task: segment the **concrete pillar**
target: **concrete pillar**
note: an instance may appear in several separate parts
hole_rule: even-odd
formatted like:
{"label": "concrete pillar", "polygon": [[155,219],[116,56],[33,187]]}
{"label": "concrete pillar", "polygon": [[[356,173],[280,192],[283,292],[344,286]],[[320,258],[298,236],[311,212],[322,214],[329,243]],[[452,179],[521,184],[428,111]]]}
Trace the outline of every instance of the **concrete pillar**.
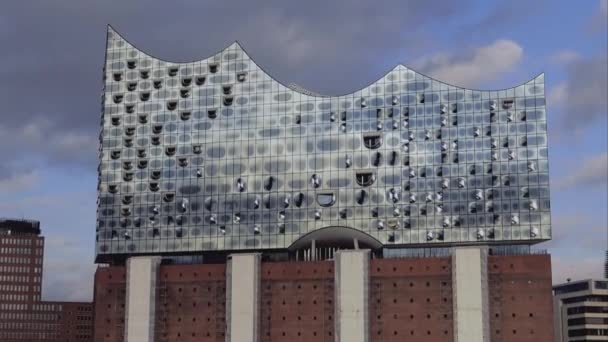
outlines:
{"label": "concrete pillar", "polygon": [[455,248],[452,255],[452,277],[453,299],[454,334],[454,342],[489,342],[489,309],[487,263],[487,247],[463,247],[461,248]]}
{"label": "concrete pillar", "polygon": [[226,273],[227,280],[226,285],[226,323],[227,325],[225,342],[255,342],[259,341],[259,316],[260,284],[260,254],[255,254],[234,254],[229,257]]}
{"label": "concrete pillar", "polygon": [[341,250],[335,253],[335,337],[337,342],[369,342],[369,337],[368,301],[369,297],[369,268],[370,250]]}
{"label": "concrete pillar", "polygon": [[126,281],[125,342],[154,342],[156,298],[157,273],[161,261],[161,257],[146,256],[141,257],[131,257],[127,259],[126,266],[127,270]]}

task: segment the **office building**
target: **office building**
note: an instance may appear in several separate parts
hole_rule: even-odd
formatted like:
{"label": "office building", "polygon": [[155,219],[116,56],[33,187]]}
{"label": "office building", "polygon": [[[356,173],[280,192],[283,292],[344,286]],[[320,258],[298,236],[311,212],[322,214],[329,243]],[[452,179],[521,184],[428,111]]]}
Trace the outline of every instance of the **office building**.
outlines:
{"label": "office building", "polygon": [[92,303],[50,302],[41,300],[42,286],[44,243],[44,237],[40,235],[40,222],[31,220],[0,219],[0,341],[7,342],[25,341],[29,342],[44,341],[71,342],[85,342],[92,341],[93,325],[93,307]]}
{"label": "office building", "polygon": [[518,86],[498,91],[471,90],[449,85],[399,65],[367,87],[342,96],[325,96],[275,80],[254,62],[237,42],[206,59],[188,63],[171,63],[144,53],[109,28],[108,33],[101,115],[96,252],[96,262],[110,266],[99,268],[96,277],[96,326],[95,341],[133,340],[276,341],[291,339],[306,341],[391,341],[414,335],[418,341],[485,341],[490,338],[511,341],[548,341],[552,340],[550,260],[547,254],[535,254],[530,246],[551,238],[544,74]]}
{"label": "office building", "polygon": [[608,279],[600,280],[595,280],[589,279],[587,280],[575,281],[553,286],[554,302],[554,323],[556,340],[560,342],[589,341],[608,341]]}

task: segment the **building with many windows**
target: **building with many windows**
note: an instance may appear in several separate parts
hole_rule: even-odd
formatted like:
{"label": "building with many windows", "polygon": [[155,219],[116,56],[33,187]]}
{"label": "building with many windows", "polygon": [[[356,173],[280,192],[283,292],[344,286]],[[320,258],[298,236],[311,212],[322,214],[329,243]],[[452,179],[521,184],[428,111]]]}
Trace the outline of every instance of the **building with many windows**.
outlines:
{"label": "building with many windows", "polygon": [[553,287],[554,301],[554,323],[556,340],[562,342],[587,341],[608,341],[608,279],[598,280],[588,279],[560,284]]}
{"label": "building with many windows", "polygon": [[110,266],[99,268],[96,277],[96,326],[95,340],[238,341],[270,340],[333,341],[403,340],[403,336],[414,336],[419,341],[516,341],[548,341],[552,340],[550,256],[531,252],[531,245],[551,239],[544,74],[513,88],[494,91],[470,90],[444,83],[399,65],[363,89],[341,96],[322,95],[277,81],[256,64],[237,42],[208,58],[190,63],[170,63],[139,50],[109,27],[104,72],[104,90],[102,98],[96,244],[96,261]]}
{"label": "building with many windows", "polygon": [[92,341],[93,325],[93,305],[89,303],[49,302],[41,300],[43,267],[44,237],[40,235],[40,222],[31,220],[0,219],[0,341],[7,342],[34,342],[38,341],[85,342]]}

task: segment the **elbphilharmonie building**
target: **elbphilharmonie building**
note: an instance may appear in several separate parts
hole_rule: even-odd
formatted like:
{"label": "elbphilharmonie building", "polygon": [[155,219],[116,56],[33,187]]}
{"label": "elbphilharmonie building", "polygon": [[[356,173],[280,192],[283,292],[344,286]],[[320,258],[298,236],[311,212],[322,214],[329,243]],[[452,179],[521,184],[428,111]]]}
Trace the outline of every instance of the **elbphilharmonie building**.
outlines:
{"label": "elbphilharmonie building", "polygon": [[96,260],[112,267],[98,269],[96,277],[96,341],[402,341],[405,335],[417,341],[531,341],[552,341],[552,329],[541,329],[552,325],[550,257],[529,246],[551,239],[547,131],[544,74],[513,88],[498,90],[472,90],[452,85],[399,65],[365,87],[340,96],[324,95],[276,80],[252,60],[238,42],[207,58],[189,63],[171,63],[141,51],[109,27],[104,69],[99,160]]}
{"label": "elbphilharmonie building", "polygon": [[340,96],[319,95],[275,80],[248,56],[237,42],[208,58],[193,63],[172,63],[155,58],[135,48],[117,34],[110,31],[106,56],[99,172],[98,257],[115,254],[168,253],[227,250],[286,249],[303,236],[328,227],[339,227],[361,231],[383,246],[425,246],[482,243],[534,243],[551,238],[544,79],[543,74],[517,87],[495,91],[482,91],[460,88],[428,77],[399,65],[365,88]]}

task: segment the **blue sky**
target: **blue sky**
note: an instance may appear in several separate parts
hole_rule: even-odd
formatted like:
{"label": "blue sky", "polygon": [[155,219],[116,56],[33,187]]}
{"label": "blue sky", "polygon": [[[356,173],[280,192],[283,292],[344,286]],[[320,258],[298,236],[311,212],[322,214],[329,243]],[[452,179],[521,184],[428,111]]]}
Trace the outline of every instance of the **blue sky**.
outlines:
{"label": "blue sky", "polygon": [[99,131],[99,104],[106,25],[111,24],[139,48],[167,60],[188,61],[204,58],[238,39],[251,56],[266,70],[284,83],[296,83],[315,92],[334,94],[350,92],[372,82],[399,63],[449,83],[479,89],[497,89],[518,85],[545,71],[549,128],[554,240],[537,246],[552,252],[555,283],[568,278],[600,277],[603,252],[608,245],[608,155],[607,52],[608,0],[561,1],[403,0],[366,2],[350,0],[291,2],[271,0],[262,5],[247,1],[171,1],[106,1],[86,2],[71,0],[38,1],[26,0],[0,4],[0,130],[0,216],[40,219],[46,239],[44,285],[45,299],[91,300],[92,294],[95,219],[97,138]]}

